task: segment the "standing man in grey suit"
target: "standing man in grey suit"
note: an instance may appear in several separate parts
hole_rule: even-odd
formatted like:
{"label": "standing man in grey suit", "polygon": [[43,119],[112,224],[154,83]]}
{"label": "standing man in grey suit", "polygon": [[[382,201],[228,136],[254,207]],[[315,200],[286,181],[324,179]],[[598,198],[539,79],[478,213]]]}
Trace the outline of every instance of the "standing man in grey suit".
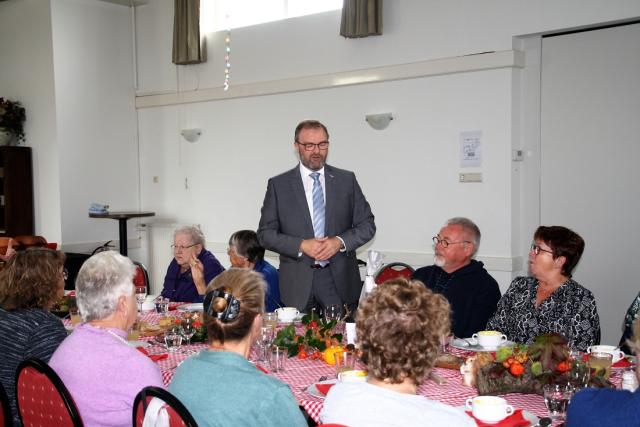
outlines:
{"label": "standing man in grey suit", "polygon": [[326,306],[347,304],[352,310],[356,306],[362,286],[356,257],[356,249],[372,239],[376,230],[373,215],[353,172],[336,168],[325,164],[329,146],[329,136],[326,127],[318,121],[308,120],[300,123],[295,129],[294,147],[299,152],[300,164],[288,171],[269,180],[258,230],[258,236],[262,246],[280,254],[280,289],[283,302],[287,305],[294,306],[305,312],[315,308],[323,310]]}

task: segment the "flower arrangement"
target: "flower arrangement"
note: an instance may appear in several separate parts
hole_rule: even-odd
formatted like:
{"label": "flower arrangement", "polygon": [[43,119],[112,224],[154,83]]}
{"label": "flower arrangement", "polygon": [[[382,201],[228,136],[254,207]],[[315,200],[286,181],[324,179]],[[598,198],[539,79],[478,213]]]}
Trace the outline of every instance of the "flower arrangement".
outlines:
{"label": "flower arrangement", "polygon": [[292,324],[282,329],[278,332],[273,344],[279,346],[288,348],[288,357],[298,356],[303,359],[308,357],[314,359],[322,359],[331,364],[332,359],[335,364],[335,356],[332,356],[334,352],[344,350],[341,345],[342,339],[342,334],[336,333],[332,333],[337,324],[336,320],[326,322],[319,318],[315,312],[313,312],[302,317],[301,321],[305,328],[304,334],[300,335],[296,334],[296,327]]}
{"label": "flower arrangement", "polygon": [[592,387],[611,387],[611,383],[607,381],[602,372],[589,372],[589,370],[580,358],[572,357],[566,339],[558,334],[544,334],[535,338],[533,343],[529,345],[518,344],[512,347],[500,347],[495,354],[489,353],[479,353],[475,360],[476,368],[476,384],[479,394],[489,395],[502,394],[514,392],[542,394],[542,389],[545,384],[560,383],[575,383],[582,386],[587,384]]}
{"label": "flower arrangement", "polygon": [[24,122],[26,118],[26,113],[20,102],[16,101],[13,101],[0,97],[0,129],[5,128],[3,129],[15,135],[18,141],[24,141],[25,137],[24,132]]}

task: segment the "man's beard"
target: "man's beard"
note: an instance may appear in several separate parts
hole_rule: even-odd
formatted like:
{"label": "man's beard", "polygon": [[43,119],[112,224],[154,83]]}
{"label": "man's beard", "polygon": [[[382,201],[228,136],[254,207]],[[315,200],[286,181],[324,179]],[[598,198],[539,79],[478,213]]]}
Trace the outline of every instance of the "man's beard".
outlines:
{"label": "man's beard", "polygon": [[446,261],[443,256],[437,254],[435,255],[434,256],[434,264],[437,266],[443,268],[446,262]]}

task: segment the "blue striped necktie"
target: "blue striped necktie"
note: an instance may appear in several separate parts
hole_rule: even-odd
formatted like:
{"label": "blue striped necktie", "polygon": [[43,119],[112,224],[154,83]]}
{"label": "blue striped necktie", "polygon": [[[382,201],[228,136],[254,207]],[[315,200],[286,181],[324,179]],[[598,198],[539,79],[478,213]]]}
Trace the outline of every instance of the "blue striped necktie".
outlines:
{"label": "blue striped necktie", "polygon": [[[325,237],[325,206],[322,185],[319,179],[321,173],[314,172],[309,175],[313,180],[312,196],[313,208],[313,223],[314,235],[316,238]],[[324,266],[329,263],[325,261],[317,261],[318,264]]]}

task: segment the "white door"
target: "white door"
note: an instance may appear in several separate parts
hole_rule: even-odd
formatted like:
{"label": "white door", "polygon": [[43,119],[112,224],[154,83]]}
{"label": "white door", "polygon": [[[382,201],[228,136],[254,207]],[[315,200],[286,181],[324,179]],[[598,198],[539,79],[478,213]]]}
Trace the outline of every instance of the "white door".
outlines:
{"label": "white door", "polygon": [[573,276],[576,280],[595,294],[602,325],[602,343],[617,344],[620,337],[622,318],[632,299],[640,289],[639,267],[634,264],[640,263],[640,165],[640,23],[572,34],[544,38],[542,42],[541,101],[541,223],[545,225],[564,225],[579,233],[586,241],[585,253]]}

